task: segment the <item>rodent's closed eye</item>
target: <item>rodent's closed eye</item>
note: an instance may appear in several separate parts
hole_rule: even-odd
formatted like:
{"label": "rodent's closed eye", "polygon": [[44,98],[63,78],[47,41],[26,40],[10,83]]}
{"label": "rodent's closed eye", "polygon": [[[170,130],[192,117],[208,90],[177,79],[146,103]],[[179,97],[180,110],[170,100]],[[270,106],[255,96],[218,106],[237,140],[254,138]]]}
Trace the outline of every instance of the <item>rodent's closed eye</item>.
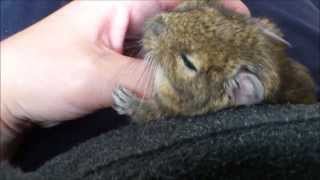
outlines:
{"label": "rodent's closed eye", "polygon": [[194,71],[197,71],[197,69],[193,63],[191,62],[189,58],[186,54],[187,53],[182,52],[181,54],[180,52],[181,59],[182,59],[185,66],[190,69]]}

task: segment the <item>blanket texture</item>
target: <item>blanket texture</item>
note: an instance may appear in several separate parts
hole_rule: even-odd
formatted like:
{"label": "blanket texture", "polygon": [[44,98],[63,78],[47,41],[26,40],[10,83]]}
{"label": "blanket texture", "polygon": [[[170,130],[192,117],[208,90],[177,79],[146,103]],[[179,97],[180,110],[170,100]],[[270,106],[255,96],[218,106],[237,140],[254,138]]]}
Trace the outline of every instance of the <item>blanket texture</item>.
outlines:
{"label": "blanket texture", "polygon": [[[300,179],[316,180],[320,179],[320,104],[307,106],[303,105],[261,105],[232,109],[193,118],[178,118],[160,121],[145,125],[128,124],[128,121],[109,110],[99,112],[75,122],[71,122],[46,130],[41,129],[35,130],[30,134],[14,162],[14,166],[4,163],[0,163],[0,180],[21,180],[64,179],[68,180],[79,179],[96,179],[119,180],[135,179],[139,180],[160,179],[168,180],[175,179],[246,179]],[[294,46],[287,50],[292,57],[308,67],[317,83],[317,91],[320,96],[319,45],[319,0],[243,0],[249,8],[253,16],[270,18],[279,26],[286,36],[284,37]],[[25,1],[1,0],[1,40],[41,19],[60,7],[60,0],[52,1],[37,0]]]}
{"label": "blanket texture", "polygon": [[[159,121],[146,125],[130,124],[114,130],[109,131],[88,139],[76,145],[46,161],[33,171],[23,172],[3,163],[0,172],[0,179],[4,180],[9,179],[107,179],[121,180],[134,179],[140,180],[149,179],[251,179],[320,179],[320,104],[314,105],[260,105],[226,110],[219,112],[192,118],[179,118]],[[37,157],[37,154],[29,153],[29,156]]]}

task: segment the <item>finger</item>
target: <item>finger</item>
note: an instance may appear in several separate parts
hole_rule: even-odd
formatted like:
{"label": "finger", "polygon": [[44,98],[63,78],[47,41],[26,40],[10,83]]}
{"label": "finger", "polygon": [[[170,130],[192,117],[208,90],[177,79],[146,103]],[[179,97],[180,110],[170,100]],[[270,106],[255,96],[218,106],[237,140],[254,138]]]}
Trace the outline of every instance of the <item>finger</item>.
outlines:
{"label": "finger", "polygon": [[247,6],[240,0],[223,0],[222,4],[227,8],[239,13],[242,14],[250,16],[251,15],[249,10]]}
{"label": "finger", "polygon": [[117,84],[128,89],[136,94],[141,97],[150,95],[149,94],[149,88],[148,83],[150,79],[152,73],[150,68],[143,60],[139,59],[130,58],[126,57],[121,57],[129,61],[126,65],[122,67],[118,73],[119,76]]}
{"label": "finger", "polygon": [[171,10],[179,4],[180,0],[157,0],[155,1],[147,1],[149,2],[144,1],[140,1],[136,3],[135,4],[131,9],[130,18],[130,23],[128,31],[130,35],[137,35],[141,34],[143,25],[146,19],[147,19],[155,15],[160,12],[165,11]]}
{"label": "finger", "polygon": [[[150,71],[146,71],[146,64],[140,59],[131,58],[111,51],[102,58],[108,60],[98,61],[102,63],[98,65],[100,74],[101,80],[100,78],[101,83],[95,83],[98,87],[100,93],[96,93],[102,97],[95,98],[98,100],[95,102],[100,104],[99,107],[109,107],[112,103],[112,92],[116,87],[121,86],[126,88],[133,92],[142,96],[146,91],[147,81],[143,81],[149,76]],[[104,82],[108,82],[107,84]]]}
{"label": "finger", "polygon": [[159,6],[160,4],[160,9],[164,11],[166,11],[174,9],[181,1],[182,0],[158,0]]}

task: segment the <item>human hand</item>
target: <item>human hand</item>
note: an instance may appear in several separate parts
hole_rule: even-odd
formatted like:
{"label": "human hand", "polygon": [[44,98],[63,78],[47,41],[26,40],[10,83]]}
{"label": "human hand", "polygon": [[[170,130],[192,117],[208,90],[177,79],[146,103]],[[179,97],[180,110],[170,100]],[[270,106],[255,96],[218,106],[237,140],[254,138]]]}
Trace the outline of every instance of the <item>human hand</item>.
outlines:
{"label": "human hand", "polygon": [[[75,1],[38,23],[6,40],[1,43],[1,119],[6,126],[6,131],[9,137],[13,137],[12,134],[18,134],[34,124],[48,126],[65,120],[74,119],[104,107],[110,107],[112,103],[112,90],[119,84],[137,92],[143,93],[144,85],[136,86],[141,76],[147,77],[147,74],[143,74],[145,66],[143,62],[122,55],[125,36],[140,36],[141,28],[145,19],[161,11],[171,9],[177,4],[179,0],[155,0],[153,1]],[[225,0],[224,5],[241,13],[249,14],[246,7],[238,0]],[[134,66],[134,75],[132,70]]]}
{"label": "human hand", "polygon": [[[135,86],[144,69],[144,64],[140,61],[135,61],[131,58],[121,55],[123,41],[127,31],[130,35],[138,34],[145,18],[165,9],[173,7],[177,1],[160,2],[156,1],[75,1],[52,15],[41,22],[10,38],[1,43],[2,59],[1,73],[2,77],[1,86],[2,105],[1,116],[11,128],[19,131],[26,125],[20,124],[30,122],[45,125],[55,124],[59,121],[76,118],[101,108],[110,106],[112,102],[111,93],[113,88],[118,84],[131,87],[132,89],[139,88]],[[135,74],[130,75],[124,70],[130,66],[135,68]],[[29,119],[22,122],[21,119]]]}
{"label": "human hand", "polygon": [[[149,1],[76,1],[63,8],[41,22],[1,43],[2,58],[3,64],[1,72],[3,78],[1,82],[3,98],[2,102],[5,117],[9,117],[15,121],[22,119],[28,119],[34,123],[44,125],[58,122],[62,120],[73,119],[104,107],[109,107],[112,103],[111,93],[116,84],[121,84],[138,92],[142,90],[135,86],[144,69],[144,64],[140,61],[135,61],[131,58],[121,55],[125,36],[135,36],[140,34],[145,19],[161,11],[171,9],[177,5],[178,0]],[[238,0],[225,0],[224,5],[236,11],[248,14],[248,9]],[[129,76],[124,69],[128,68],[128,64],[135,68],[135,74]],[[20,122],[8,123],[16,130],[15,124],[20,124]]]}
{"label": "human hand", "polygon": [[[17,139],[16,137],[34,124],[48,126],[56,124],[62,121],[76,118],[105,107],[109,107],[112,102],[111,92],[119,84],[129,87],[138,92],[142,86],[135,86],[144,69],[144,64],[131,58],[121,55],[123,42],[125,35],[139,35],[144,19],[160,11],[173,8],[177,1],[75,1],[40,22],[21,32],[1,42],[1,94],[0,143],[1,150],[0,159],[7,153]],[[127,71],[130,66],[133,70]]]}

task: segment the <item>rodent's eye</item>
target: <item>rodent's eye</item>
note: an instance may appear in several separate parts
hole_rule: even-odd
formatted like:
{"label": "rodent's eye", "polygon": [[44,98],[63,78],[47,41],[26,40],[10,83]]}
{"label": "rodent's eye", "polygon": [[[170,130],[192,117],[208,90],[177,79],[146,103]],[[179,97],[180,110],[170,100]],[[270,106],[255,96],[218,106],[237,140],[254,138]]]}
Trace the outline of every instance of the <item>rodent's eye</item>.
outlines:
{"label": "rodent's eye", "polygon": [[185,66],[194,71],[197,71],[197,69],[194,65],[189,59],[185,53],[181,53],[180,55],[182,59]]}

